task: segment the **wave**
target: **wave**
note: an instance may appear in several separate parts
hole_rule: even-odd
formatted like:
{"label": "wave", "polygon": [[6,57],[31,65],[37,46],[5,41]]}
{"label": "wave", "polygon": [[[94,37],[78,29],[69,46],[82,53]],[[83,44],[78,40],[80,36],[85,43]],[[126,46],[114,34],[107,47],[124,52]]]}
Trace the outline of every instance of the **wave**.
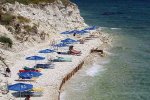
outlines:
{"label": "wave", "polygon": [[106,51],[105,52],[106,54],[110,56],[112,56],[116,54]]}
{"label": "wave", "polygon": [[116,30],[120,30],[122,28],[111,28],[109,29]]}
{"label": "wave", "polygon": [[100,61],[100,63],[98,64],[103,65],[108,64],[110,61],[111,60],[103,60],[105,61]]}
{"label": "wave", "polygon": [[86,70],[86,75],[93,77],[99,74],[99,73],[104,71],[104,69],[105,71],[104,66],[96,64],[94,64],[93,67],[90,68]]}

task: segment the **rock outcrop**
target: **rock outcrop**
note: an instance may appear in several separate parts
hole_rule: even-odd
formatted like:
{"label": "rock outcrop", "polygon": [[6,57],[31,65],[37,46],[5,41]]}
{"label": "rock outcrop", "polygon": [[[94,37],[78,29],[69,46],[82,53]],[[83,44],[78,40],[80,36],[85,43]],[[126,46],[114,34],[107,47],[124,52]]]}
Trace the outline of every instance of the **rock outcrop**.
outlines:
{"label": "rock outcrop", "polygon": [[[37,44],[38,43],[45,42],[47,41],[54,36],[59,36],[61,35],[57,35],[61,32],[74,29],[78,29],[87,26],[84,22],[84,20],[80,15],[79,9],[78,8],[75,4],[71,3],[70,2],[67,6],[63,5],[61,1],[60,0],[56,0],[54,3],[38,4],[39,5],[32,4],[28,5],[24,5],[17,2],[14,4],[10,4],[8,3],[3,5],[2,7],[5,13],[8,13],[13,15],[15,20],[10,23],[11,25],[1,25],[0,30],[8,31],[6,32],[0,32],[0,36],[1,35],[5,34],[6,35],[13,40],[13,46],[11,50],[11,51],[16,52],[28,48]],[[31,20],[28,23],[24,22],[22,22],[22,23],[18,21],[20,17],[22,19],[24,16],[24,20],[27,19]]]}

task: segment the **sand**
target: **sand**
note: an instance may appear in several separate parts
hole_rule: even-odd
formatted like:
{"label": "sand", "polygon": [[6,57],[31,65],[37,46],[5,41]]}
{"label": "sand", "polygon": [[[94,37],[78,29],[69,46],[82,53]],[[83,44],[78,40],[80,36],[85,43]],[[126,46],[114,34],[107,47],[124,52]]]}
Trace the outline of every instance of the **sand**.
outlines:
{"label": "sand", "polygon": [[[43,75],[39,77],[36,81],[37,82],[24,82],[33,84],[34,87],[40,87],[44,88],[43,95],[42,97],[31,97],[31,100],[58,100],[59,92],[60,92],[59,89],[61,83],[64,77],[80,64],[90,53],[91,49],[99,47],[101,45],[109,39],[105,39],[106,37],[108,38],[105,34],[101,34],[100,38],[95,38],[91,40],[89,40],[83,44],[74,44],[74,48],[77,50],[79,50],[83,53],[82,54],[81,56],[65,55],[59,55],[55,53],[49,54],[51,56],[55,56],[70,57],[72,58],[72,62],[57,62],[53,64],[55,64],[55,68],[53,69],[42,69],[41,72]],[[15,62],[10,68],[12,72],[11,75],[11,77],[6,79],[7,82],[8,80],[8,84],[14,84],[19,82],[13,81],[17,79],[18,79],[18,74],[17,76],[18,71],[24,67],[25,66],[29,66],[31,67],[35,65],[35,62],[36,61],[29,61],[25,60],[26,57],[36,55],[42,56],[46,57],[48,55],[44,54],[39,54],[38,51],[43,49],[52,48],[49,46],[49,42],[45,42],[47,43],[40,44],[32,48],[22,51],[21,52],[12,54],[10,58],[9,56],[9,60]],[[8,100],[8,98],[11,98],[15,100],[23,100],[26,98],[16,98],[10,94],[14,92],[15,91],[10,91],[7,95],[0,97],[0,100]],[[37,61],[36,63],[47,63],[47,59],[42,61]],[[61,39],[59,38],[57,39],[55,38],[57,41]]]}

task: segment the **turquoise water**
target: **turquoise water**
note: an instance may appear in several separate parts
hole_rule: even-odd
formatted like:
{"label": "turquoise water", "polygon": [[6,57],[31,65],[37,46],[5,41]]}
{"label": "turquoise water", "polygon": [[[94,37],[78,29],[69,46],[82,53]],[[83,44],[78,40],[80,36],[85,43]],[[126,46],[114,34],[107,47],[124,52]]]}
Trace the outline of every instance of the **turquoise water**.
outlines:
{"label": "turquoise water", "polygon": [[103,27],[103,31],[108,32],[113,38],[113,48],[109,49],[110,54],[104,58],[95,57],[96,61],[92,65],[86,66],[73,77],[72,80],[67,83],[65,87],[65,91],[62,94],[62,98],[65,100],[150,100],[150,1],[148,0],[91,0],[71,0],[79,6],[81,13],[85,20],[89,25],[95,25]]}

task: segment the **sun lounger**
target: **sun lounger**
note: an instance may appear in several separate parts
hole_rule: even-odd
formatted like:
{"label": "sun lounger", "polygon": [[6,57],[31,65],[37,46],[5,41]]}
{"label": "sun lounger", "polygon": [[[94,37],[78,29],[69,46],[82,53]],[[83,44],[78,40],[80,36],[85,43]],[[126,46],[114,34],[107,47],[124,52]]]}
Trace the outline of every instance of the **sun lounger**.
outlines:
{"label": "sun lounger", "polygon": [[82,54],[80,53],[76,53],[78,54],[74,53],[64,52],[57,52],[58,54],[65,55],[71,55],[80,56]]}
{"label": "sun lounger", "polygon": [[54,64],[38,64],[34,67],[37,68],[50,69],[54,69]]}
{"label": "sun lounger", "polygon": [[38,88],[34,88],[30,91],[35,92],[43,92],[44,89],[39,87]]}
{"label": "sun lounger", "polygon": [[72,62],[72,58],[62,57],[58,57],[58,58],[51,60],[54,62]]}
{"label": "sun lounger", "polygon": [[31,72],[29,71],[34,72],[41,72],[38,70],[19,70],[19,73],[26,72]]}
{"label": "sun lounger", "polygon": [[24,70],[37,70],[34,68],[24,67]]}
{"label": "sun lounger", "polygon": [[31,78],[33,79],[18,79],[14,81],[16,81],[29,82],[35,82],[36,80],[36,78]]}
{"label": "sun lounger", "polygon": [[70,54],[67,52],[57,52],[57,54],[68,55]]}
{"label": "sun lounger", "polygon": [[12,95],[19,98],[20,96],[23,97],[29,96],[34,97],[41,97],[43,94],[43,92],[36,92],[26,91],[28,92],[23,92],[19,93],[21,92],[16,92],[12,93]]}
{"label": "sun lounger", "polygon": [[90,37],[85,37],[85,41],[88,40],[92,40],[94,38]]}

